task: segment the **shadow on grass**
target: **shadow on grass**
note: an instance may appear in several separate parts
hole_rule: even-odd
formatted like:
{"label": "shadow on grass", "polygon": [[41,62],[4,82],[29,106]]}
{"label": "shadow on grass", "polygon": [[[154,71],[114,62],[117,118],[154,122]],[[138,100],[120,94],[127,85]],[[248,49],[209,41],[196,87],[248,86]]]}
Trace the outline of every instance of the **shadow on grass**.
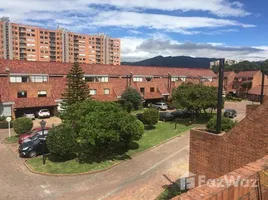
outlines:
{"label": "shadow on grass", "polygon": [[207,124],[209,120],[215,116],[215,114],[210,114],[206,113],[208,114],[200,114],[196,119],[192,118],[179,118],[175,119],[172,123],[176,123],[181,124],[186,126],[190,126],[194,124]]}
{"label": "shadow on grass", "polygon": [[181,179],[179,179],[174,182],[171,180],[164,174],[163,176],[171,183],[170,185],[166,185],[162,186],[165,190],[158,196],[156,200],[168,200],[172,198],[182,194],[183,193],[187,192],[187,190],[186,189],[182,189],[181,186]]}
{"label": "shadow on grass", "polygon": [[107,161],[115,161],[115,160],[119,161],[128,159],[132,158],[126,153],[130,150],[134,150],[139,148],[139,144],[135,142],[130,143],[127,148],[123,143],[119,142],[114,142],[111,146],[106,149],[95,149],[84,154],[79,156],[79,158],[75,155],[74,154],[69,156],[65,158],[60,158],[52,154],[46,156],[48,157],[46,158],[53,162],[63,162],[71,160],[76,159],[77,162],[82,163],[92,164],[93,163],[101,163]]}
{"label": "shadow on grass", "polygon": [[144,125],[144,130],[153,130],[157,128],[154,126],[150,126],[146,125],[145,127]]}

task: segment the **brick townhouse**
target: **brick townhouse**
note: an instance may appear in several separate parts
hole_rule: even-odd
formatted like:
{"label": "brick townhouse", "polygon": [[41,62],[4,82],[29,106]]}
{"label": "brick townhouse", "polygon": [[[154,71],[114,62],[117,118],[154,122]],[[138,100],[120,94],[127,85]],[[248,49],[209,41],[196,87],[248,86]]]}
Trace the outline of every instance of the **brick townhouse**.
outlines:
{"label": "brick townhouse", "polygon": [[[210,86],[217,86],[217,76],[209,69],[172,68],[158,67],[126,66],[87,64],[80,64],[85,73],[85,81],[89,84],[90,94],[95,99],[101,101],[116,101],[120,100],[121,95],[126,88],[130,86],[136,89],[140,92],[147,103],[151,102],[167,100],[170,96],[173,88],[177,87],[184,82],[192,82],[198,84],[202,84]],[[60,106],[62,95],[65,88],[66,80],[66,76],[72,64],[70,63],[48,62],[8,60],[0,59],[0,93],[1,97],[0,104],[0,115],[17,117],[22,115],[26,112],[35,112],[42,108],[48,108],[53,114]]]}
{"label": "brick townhouse", "polygon": [[[262,74],[260,70],[255,70],[257,71],[243,71],[236,74],[235,72],[225,72],[224,75],[224,88],[227,93],[231,93],[238,94],[236,95],[242,97],[246,94],[249,99],[258,101],[260,94],[262,78]],[[247,89],[242,86],[246,82],[251,82],[252,84],[251,88]],[[265,76],[265,89],[268,85],[268,76]]]}

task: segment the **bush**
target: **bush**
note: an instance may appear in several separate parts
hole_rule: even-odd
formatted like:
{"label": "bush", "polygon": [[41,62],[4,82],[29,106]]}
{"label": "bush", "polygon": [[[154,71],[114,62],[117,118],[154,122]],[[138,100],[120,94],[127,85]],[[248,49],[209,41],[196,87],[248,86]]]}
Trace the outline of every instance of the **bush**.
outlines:
{"label": "bush", "polygon": [[[8,122],[4,121],[0,121],[0,129],[7,129],[8,127]],[[10,128],[14,127],[13,126],[13,122],[11,120],[10,124]]]}
{"label": "bush", "polygon": [[122,99],[123,103],[128,102],[132,104],[132,109],[133,107],[136,111],[137,110],[141,107],[142,103],[142,98],[140,94],[136,89],[130,87],[126,89],[121,96],[121,101]]}
{"label": "bush", "polygon": [[[233,128],[236,124],[236,122],[228,118],[222,117],[221,131],[223,131],[227,132]],[[206,126],[208,131],[212,131],[214,132],[216,131],[217,119],[215,116],[214,118],[210,119]]]}
{"label": "bush", "polygon": [[51,153],[55,155],[61,159],[63,159],[67,158],[75,153],[76,149],[76,142],[74,138],[74,133],[72,127],[67,125],[58,125],[60,126],[56,126],[49,130],[49,133],[47,137],[46,143],[48,148],[50,152]]}
{"label": "bush", "polygon": [[125,101],[123,105],[124,111],[125,109],[128,113],[132,113],[131,112],[133,108],[133,106],[131,102],[129,102]]}
{"label": "bush", "polygon": [[156,124],[157,124],[157,123],[159,120],[159,112],[158,110],[153,108],[148,108],[150,109],[145,110],[143,114],[143,120],[144,124],[149,125],[147,126],[152,126]]}
{"label": "bush", "polygon": [[18,118],[13,122],[14,130],[17,134],[21,134],[26,133],[30,131],[32,129],[33,125],[32,119],[27,118],[23,117],[19,118]]}
{"label": "bush", "polygon": [[4,116],[0,116],[0,123],[2,121],[6,121],[6,117]]}

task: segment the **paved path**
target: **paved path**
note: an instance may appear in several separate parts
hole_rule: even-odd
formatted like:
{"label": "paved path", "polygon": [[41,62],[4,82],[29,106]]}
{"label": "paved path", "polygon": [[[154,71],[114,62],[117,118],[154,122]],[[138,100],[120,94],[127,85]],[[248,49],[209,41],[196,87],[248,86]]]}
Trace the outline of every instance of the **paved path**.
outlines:
{"label": "paved path", "polygon": [[253,103],[249,101],[242,101],[240,102],[225,102],[224,109],[224,110],[228,109],[232,109],[236,110],[238,115],[235,119],[235,120],[239,122],[243,119],[245,118],[246,114],[246,105],[249,105]]}
{"label": "paved path", "polygon": [[[15,200],[31,199],[36,200],[42,199],[49,200],[89,200],[94,199],[98,200],[111,199],[138,200],[147,199],[145,200],[155,199],[162,191],[164,186],[170,184],[170,181],[174,181],[178,179],[180,175],[188,171],[189,147],[189,132],[182,136],[150,150],[107,171],[95,174],[89,175],[70,177],[55,177],[43,176],[30,173],[22,164],[20,159],[10,151],[10,147],[2,142],[0,144],[0,200],[4,200],[8,199]],[[0,130],[0,137],[1,141],[7,134],[7,130]]]}

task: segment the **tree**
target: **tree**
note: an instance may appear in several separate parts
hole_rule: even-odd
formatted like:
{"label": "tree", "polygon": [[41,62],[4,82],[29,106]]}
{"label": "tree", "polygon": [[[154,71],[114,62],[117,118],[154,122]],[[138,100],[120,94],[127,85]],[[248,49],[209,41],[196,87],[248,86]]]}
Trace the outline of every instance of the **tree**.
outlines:
{"label": "tree", "polygon": [[65,90],[63,94],[62,93],[63,104],[62,102],[63,109],[65,109],[69,106],[77,102],[79,102],[84,101],[84,100],[89,98],[89,91],[88,86],[84,80],[84,73],[82,69],[79,65],[79,63],[75,62],[69,72],[67,76],[67,81]]}
{"label": "tree", "polygon": [[252,82],[250,81],[245,81],[247,82],[243,82],[242,85],[241,85],[244,90],[246,90],[246,92],[247,94],[250,89],[251,89],[252,85]]}
{"label": "tree", "polygon": [[89,154],[91,152],[95,152],[95,155],[103,155],[100,153],[106,152],[109,146],[113,143],[117,141],[124,142],[126,146],[132,141],[141,138],[142,133],[138,127],[137,123],[137,119],[132,115],[123,110],[121,106],[115,103],[111,102],[101,102],[86,100],[85,101],[74,104],[70,106],[66,109],[66,114],[64,118],[63,122],[68,124],[72,127],[74,131],[74,135],[78,146],[77,149],[79,149],[79,158]]}
{"label": "tree", "polygon": [[17,118],[13,123],[13,126],[14,130],[17,134],[21,134],[26,133],[30,131],[32,129],[33,125],[32,119],[31,119],[24,117],[19,117],[21,118]]}
{"label": "tree", "polygon": [[149,108],[145,110],[143,114],[143,120],[144,124],[149,125],[147,126],[151,127],[156,124],[158,123],[159,119],[159,111],[157,109],[153,108]]}
{"label": "tree", "polygon": [[76,141],[74,137],[72,126],[65,124],[62,125],[56,126],[49,130],[49,133],[47,137],[46,142],[48,148],[50,152],[51,153],[57,156],[61,159],[65,159],[71,156],[76,153],[77,149],[77,145]]}
{"label": "tree", "polygon": [[[236,124],[236,122],[228,118],[222,117],[221,131],[223,131],[227,132],[233,128]],[[209,132],[210,131],[214,131],[212,132],[216,131],[217,119],[216,117],[212,117],[214,118],[210,119],[206,126]]]}
{"label": "tree", "polygon": [[209,108],[215,109],[217,106],[217,88],[213,87],[206,86],[198,84],[188,83],[184,83],[177,88],[173,90],[172,96],[174,104],[176,105],[176,107],[182,108],[186,108],[191,111],[193,112],[195,117],[202,111],[200,110],[205,110]]}
{"label": "tree", "polygon": [[139,140],[142,136],[144,132],[144,126],[142,122],[136,119],[136,117],[132,115],[128,115],[128,116],[121,118],[120,117],[119,126],[119,140],[124,143],[127,148],[131,142],[135,140]]}
{"label": "tree", "polygon": [[127,105],[127,104],[131,103],[133,108],[136,110],[138,110],[142,104],[142,98],[140,94],[136,89],[129,87],[123,92],[123,93],[121,97],[121,98],[123,105]]}

